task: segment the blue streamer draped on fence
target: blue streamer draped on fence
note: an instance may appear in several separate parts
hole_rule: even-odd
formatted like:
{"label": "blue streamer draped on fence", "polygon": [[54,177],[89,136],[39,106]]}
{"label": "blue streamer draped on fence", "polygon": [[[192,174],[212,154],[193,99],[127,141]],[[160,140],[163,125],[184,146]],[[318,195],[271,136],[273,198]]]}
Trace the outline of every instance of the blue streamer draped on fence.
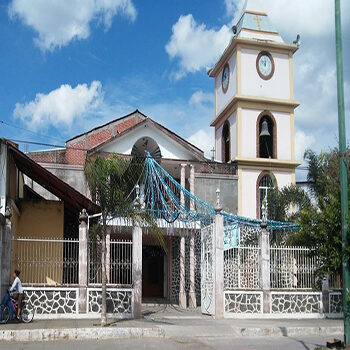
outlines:
{"label": "blue streamer draped on fence", "polygon": [[[165,219],[169,224],[179,220],[185,222],[201,222],[212,219],[217,214],[213,206],[197,197],[179,184],[149,153],[147,153],[145,163],[145,174],[143,177],[143,182],[140,187],[140,195],[143,199],[144,209],[153,213],[157,219]],[[261,220],[247,218],[222,211],[220,214],[224,216],[225,225],[230,227],[237,228],[242,225],[260,227]],[[289,230],[300,228],[294,223],[280,222],[268,220],[268,228],[272,230],[283,229]]]}

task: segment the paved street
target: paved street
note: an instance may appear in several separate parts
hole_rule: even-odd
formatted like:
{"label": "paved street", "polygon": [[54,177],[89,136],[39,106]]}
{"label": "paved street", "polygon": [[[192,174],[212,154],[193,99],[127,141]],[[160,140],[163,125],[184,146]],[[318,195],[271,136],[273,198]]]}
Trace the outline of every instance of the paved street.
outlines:
{"label": "paved street", "polygon": [[227,350],[231,349],[244,350],[248,350],[252,349],[257,350],[273,349],[284,350],[312,350],[318,345],[324,345],[326,341],[330,337],[312,338],[305,337],[297,338],[279,337],[273,338],[269,337],[261,338],[208,338],[203,337],[199,338],[178,338],[162,339],[158,338],[150,339],[133,339],[117,340],[95,341],[68,341],[38,342],[32,343],[0,342],[0,350],[59,350],[63,349],[88,350],[119,350],[144,349],[179,350],[183,349],[190,350]]}

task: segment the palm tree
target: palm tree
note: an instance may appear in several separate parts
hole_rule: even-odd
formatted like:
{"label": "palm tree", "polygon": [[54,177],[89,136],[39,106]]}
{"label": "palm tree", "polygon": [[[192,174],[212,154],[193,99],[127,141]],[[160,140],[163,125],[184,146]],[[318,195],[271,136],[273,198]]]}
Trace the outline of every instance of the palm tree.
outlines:
{"label": "palm tree", "polygon": [[163,248],[165,247],[161,232],[152,216],[147,213],[138,206],[134,206],[135,194],[134,188],[142,179],[144,164],[144,159],[137,157],[129,159],[124,158],[115,154],[113,154],[106,158],[102,157],[88,158],[85,167],[85,173],[92,199],[101,207],[101,221],[97,226],[93,227],[92,232],[98,235],[100,239],[102,278],[102,296],[101,319],[101,326],[107,325],[106,294],[107,277],[106,260],[106,240],[108,224],[108,219],[119,216],[129,219],[132,224],[138,223],[150,227],[150,232],[154,234]]}

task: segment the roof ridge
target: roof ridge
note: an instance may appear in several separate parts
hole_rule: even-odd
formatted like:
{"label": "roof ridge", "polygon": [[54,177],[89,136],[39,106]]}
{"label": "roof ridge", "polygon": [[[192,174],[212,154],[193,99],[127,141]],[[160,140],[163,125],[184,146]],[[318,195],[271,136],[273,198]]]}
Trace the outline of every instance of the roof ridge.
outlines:
{"label": "roof ridge", "polygon": [[67,143],[86,134],[88,134],[91,132],[107,126],[108,125],[113,123],[131,116],[134,114],[138,113],[142,116],[146,118],[148,118],[148,116],[143,113],[138,110],[140,109],[137,109],[132,112],[123,116],[110,121],[104,124],[93,128],[87,131],[77,135],[65,141]]}

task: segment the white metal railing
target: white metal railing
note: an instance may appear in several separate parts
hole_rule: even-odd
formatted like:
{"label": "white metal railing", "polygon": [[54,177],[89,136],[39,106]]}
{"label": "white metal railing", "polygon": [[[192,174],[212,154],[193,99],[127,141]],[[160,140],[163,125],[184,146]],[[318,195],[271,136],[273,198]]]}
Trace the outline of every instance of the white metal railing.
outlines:
{"label": "white metal railing", "polygon": [[65,285],[78,283],[79,255],[79,241],[71,239],[39,238],[25,238],[21,237],[12,239],[12,253],[11,257],[12,269],[19,269],[21,272],[21,279],[24,284],[37,285]]}
{"label": "white metal railing", "polygon": [[311,254],[310,248],[302,247],[270,247],[270,273],[271,289],[311,289],[315,287],[315,272],[317,268],[317,257]]}
{"label": "white metal railing", "polygon": [[[132,241],[128,240],[111,240],[107,246],[107,279],[109,284],[127,286],[132,286]],[[90,285],[97,284],[101,284],[102,278],[101,249],[99,241],[88,241],[89,262],[88,266],[89,272],[88,276]]]}
{"label": "white metal railing", "polygon": [[260,248],[252,246],[253,247],[236,247],[228,249],[224,251],[224,286],[225,290],[244,289],[259,289],[259,254]]}

